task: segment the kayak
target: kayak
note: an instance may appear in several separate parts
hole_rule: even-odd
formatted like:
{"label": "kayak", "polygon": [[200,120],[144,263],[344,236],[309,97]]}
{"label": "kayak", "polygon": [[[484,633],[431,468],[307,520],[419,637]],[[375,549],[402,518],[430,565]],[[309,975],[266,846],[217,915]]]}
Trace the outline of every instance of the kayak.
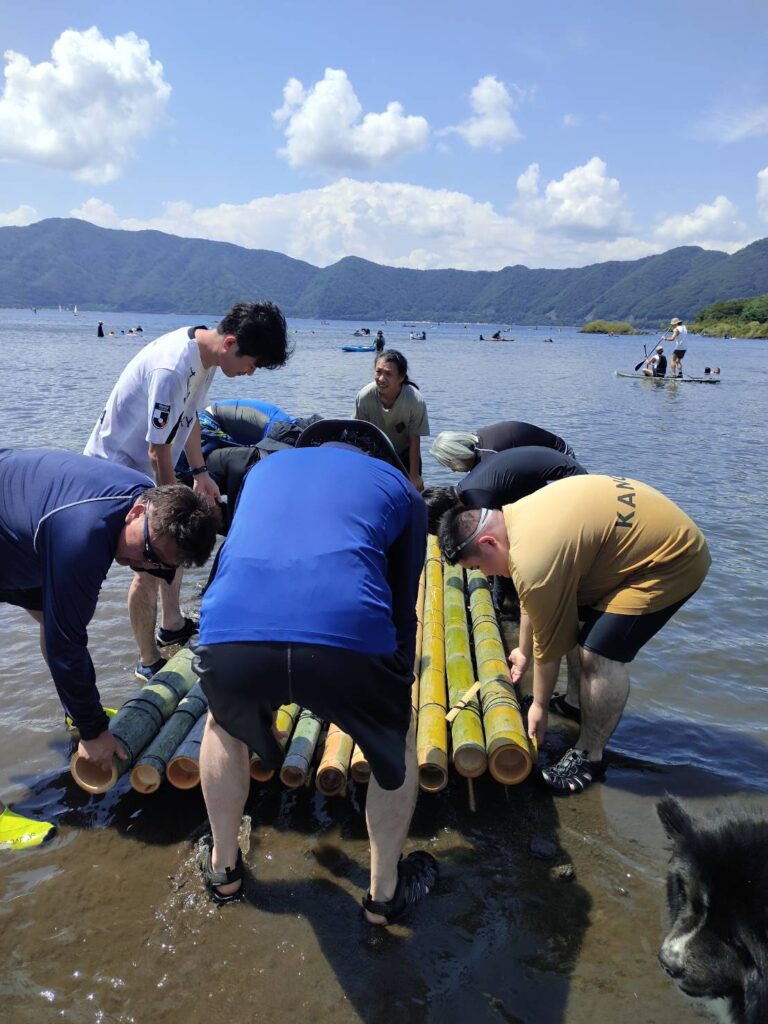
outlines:
{"label": "kayak", "polygon": [[372,352],[376,351],[375,346],[366,346],[347,345],[343,346],[340,346],[341,351],[348,352]]}
{"label": "kayak", "polygon": [[640,373],[620,371],[615,371],[616,376],[626,378],[646,380],[661,384],[672,383],[691,383],[714,384],[720,384],[721,380],[717,377],[692,377],[688,376],[680,378],[676,377],[651,377]]}

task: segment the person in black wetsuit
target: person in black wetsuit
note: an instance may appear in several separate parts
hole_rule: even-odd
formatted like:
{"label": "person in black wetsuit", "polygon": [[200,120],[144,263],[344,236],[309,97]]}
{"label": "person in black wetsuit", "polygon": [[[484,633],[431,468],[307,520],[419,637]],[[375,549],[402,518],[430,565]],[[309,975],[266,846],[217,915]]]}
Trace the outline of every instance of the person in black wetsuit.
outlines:
{"label": "person in black wetsuit", "polygon": [[665,377],[667,368],[667,359],[663,352],[663,346],[657,346],[653,354],[645,360],[645,364],[642,372],[645,376],[656,377]]}
{"label": "person in black wetsuit", "polygon": [[431,454],[442,465],[456,472],[468,472],[484,459],[497,453],[519,447],[539,447],[552,449],[575,459],[575,454],[571,446],[562,438],[544,429],[524,421],[501,421],[482,428],[473,433],[466,432],[444,431],[439,434],[432,445]]}
{"label": "person in black wetsuit", "polygon": [[[430,534],[437,534],[440,519],[451,507],[499,509],[533,493],[550,483],[565,477],[587,474],[587,470],[571,457],[550,448],[538,447],[517,447],[490,456],[481,462],[456,486],[426,488],[423,494],[428,510],[428,526]],[[493,601],[497,611],[501,611],[506,597],[516,602],[516,594],[511,580],[498,576],[493,579]]]}

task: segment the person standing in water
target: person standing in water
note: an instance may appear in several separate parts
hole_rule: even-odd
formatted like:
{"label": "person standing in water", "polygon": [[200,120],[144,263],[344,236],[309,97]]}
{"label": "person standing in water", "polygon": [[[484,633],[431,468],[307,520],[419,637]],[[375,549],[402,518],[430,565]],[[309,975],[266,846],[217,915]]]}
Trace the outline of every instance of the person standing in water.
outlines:
{"label": "person standing in water", "polygon": [[374,341],[375,348],[377,356],[383,352],[385,347],[385,341],[383,333],[381,330],[378,330]]}
{"label": "person standing in water", "polygon": [[355,399],[354,418],[367,421],[378,427],[389,438],[406,469],[410,481],[418,491],[424,490],[421,469],[420,438],[430,434],[427,406],[416,384],[408,378],[408,362],[402,353],[394,349],[386,349],[376,356],[374,376],[374,381],[360,390]]}

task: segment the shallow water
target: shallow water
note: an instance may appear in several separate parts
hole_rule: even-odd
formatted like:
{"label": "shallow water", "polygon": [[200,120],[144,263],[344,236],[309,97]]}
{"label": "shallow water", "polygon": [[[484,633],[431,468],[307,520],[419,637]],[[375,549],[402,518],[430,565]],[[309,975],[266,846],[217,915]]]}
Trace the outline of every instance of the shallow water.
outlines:
{"label": "shallow water", "polygon": [[[455,780],[443,794],[420,797],[410,842],[438,855],[442,874],[438,890],[407,924],[371,934],[357,908],[367,882],[368,847],[360,807],[364,790],[334,801],[269,785],[252,789],[252,901],[220,912],[204,900],[193,864],[194,843],[206,826],[199,792],[135,795],[124,780],[110,795],[89,797],[71,783],[59,705],[37,647],[36,627],[22,611],[0,605],[0,795],[19,811],[58,823],[58,836],[42,850],[0,854],[0,991],[3,1020],[92,1022],[312,1020],[326,1022],[406,1020],[663,1024],[701,1020],[702,1008],[678,994],[654,960],[664,927],[663,884],[666,855],[653,801],[667,789],[703,808],[745,802],[768,809],[766,683],[768,488],[762,462],[768,397],[765,342],[693,339],[685,368],[723,367],[719,387],[618,379],[612,371],[631,368],[656,339],[588,337],[565,330],[516,328],[514,344],[480,343],[494,327],[428,326],[426,342],[411,342],[401,323],[382,325],[389,345],[403,349],[428,403],[432,432],[513,417],[540,424],[566,437],[589,470],[634,476],[660,488],[693,516],[707,534],[714,565],[702,589],[632,665],[633,694],[612,746],[608,780],[573,801],[556,802],[530,783],[507,791],[485,778],[476,785],[477,813],[469,812],[465,783]],[[82,447],[117,375],[141,342],[128,337],[97,340],[96,320],[118,328],[142,323],[145,342],[179,324],[215,322],[215,317],[0,311],[0,445]],[[262,397],[298,414],[348,415],[357,389],[371,377],[372,355],[340,352],[357,324],[294,321],[295,356],[285,369],[231,382],[217,377],[210,397]],[[129,571],[115,567],[106,582],[90,636],[103,701],[116,707],[134,691],[134,650],[124,608]],[[433,462],[424,444],[424,476],[431,483],[456,479]],[[552,861],[532,857],[529,842],[545,836],[556,844]],[[548,871],[561,860],[573,862],[575,882],[553,882]],[[204,573],[188,572],[184,596],[192,604]],[[551,735],[553,751],[574,735],[565,723]]]}

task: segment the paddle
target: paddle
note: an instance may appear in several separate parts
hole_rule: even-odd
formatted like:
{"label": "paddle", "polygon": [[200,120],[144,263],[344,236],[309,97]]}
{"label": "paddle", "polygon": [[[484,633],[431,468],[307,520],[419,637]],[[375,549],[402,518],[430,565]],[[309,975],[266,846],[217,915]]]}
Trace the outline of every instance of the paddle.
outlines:
{"label": "paddle", "polygon": [[639,371],[646,361],[648,357],[647,354],[646,345],[643,346],[645,355],[644,354],[644,359],[637,363],[634,368],[634,372]]}

